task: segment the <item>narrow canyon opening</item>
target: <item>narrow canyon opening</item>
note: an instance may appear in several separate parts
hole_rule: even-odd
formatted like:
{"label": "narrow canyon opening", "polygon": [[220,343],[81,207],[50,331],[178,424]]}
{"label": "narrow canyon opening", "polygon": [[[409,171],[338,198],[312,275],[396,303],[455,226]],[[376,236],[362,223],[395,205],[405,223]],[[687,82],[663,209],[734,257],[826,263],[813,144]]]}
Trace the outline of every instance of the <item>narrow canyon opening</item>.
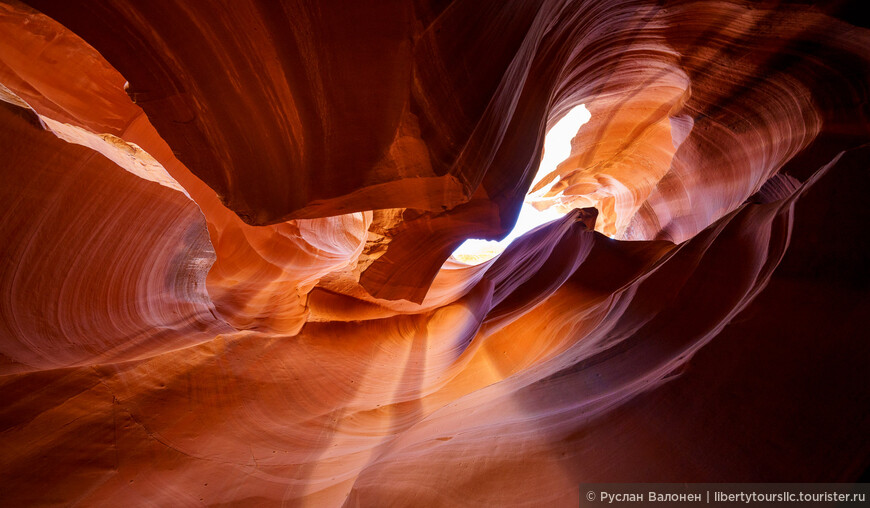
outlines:
{"label": "narrow canyon opening", "polygon": [[537,227],[564,216],[571,208],[558,206],[558,196],[550,196],[546,202],[539,200],[560,180],[558,175],[537,191],[533,189],[571,155],[571,143],[581,127],[592,118],[584,103],[572,108],[568,113],[549,129],[545,137],[544,149],[540,163],[513,229],[505,238],[499,241],[472,238],[467,240],[453,252],[452,259],[468,265],[477,265],[493,258],[502,252],[512,241]]}
{"label": "narrow canyon opening", "polygon": [[0,0],[0,261],[0,497],[4,506],[82,505],[229,506],[579,506],[596,485],[636,481],[676,487],[784,481],[820,486],[866,481],[870,461],[870,350],[865,317],[870,315],[866,189],[870,188],[870,19],[858,15],[860,2],[632,1],[267,1],[195,2],[182,0],[78,2]]}

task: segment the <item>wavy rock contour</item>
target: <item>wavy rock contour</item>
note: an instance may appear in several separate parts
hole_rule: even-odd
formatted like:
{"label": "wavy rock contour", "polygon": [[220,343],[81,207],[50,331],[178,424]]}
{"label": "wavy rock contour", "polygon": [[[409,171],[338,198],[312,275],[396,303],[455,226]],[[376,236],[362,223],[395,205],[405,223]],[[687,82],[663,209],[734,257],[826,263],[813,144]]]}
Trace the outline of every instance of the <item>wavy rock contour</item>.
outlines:
{"label": "wavy rock contour", "polygon": [[[577,505],[580,482],[854,481],[870,463],[867,316],[866,163],[870,138],[870,31],[857,3],[712,1],[373,2],[124,2],[3,1],[0,5],[0,164],[3,168],[0,327],[0,482],[3,500],[15,505],[215,504],[329,506]],[[509,232],[529,191],[540,208],[555,207],[566,215],[520,237],[495,258],[473,267],[449,257],[467,237],[497,239]],[[569,158],[532,188],[547,128],[581,103],[593,118],[576,133]]]}

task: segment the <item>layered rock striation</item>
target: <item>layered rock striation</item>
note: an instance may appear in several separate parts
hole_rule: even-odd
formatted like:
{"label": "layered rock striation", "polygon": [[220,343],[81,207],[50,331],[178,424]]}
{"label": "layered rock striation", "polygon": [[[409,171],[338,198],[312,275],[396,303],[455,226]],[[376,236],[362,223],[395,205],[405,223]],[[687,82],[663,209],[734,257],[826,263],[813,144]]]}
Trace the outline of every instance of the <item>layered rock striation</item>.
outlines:
{"label": "layered rock striation", "polygon": [[[0,284],[0,493],[10,505],[225,504],[320,506],[576,505],[580,482],[854,481],[870,463],[870,398],[864,318],[868,312],[866,165],[870,135],[870,29],[856,2],[632,1],[453,2],[387,1],[71,2],[0,1],[0,157],[3,203]],[[449,256],[467,238],[498,239],[510,232],[527,192],[537,192],[535,206],[563,209],[565,216],[521,236],[496,258],[470,267]],[[570,157],[532,188],[547,127],[583,103],[593,116],[575,135]]]}

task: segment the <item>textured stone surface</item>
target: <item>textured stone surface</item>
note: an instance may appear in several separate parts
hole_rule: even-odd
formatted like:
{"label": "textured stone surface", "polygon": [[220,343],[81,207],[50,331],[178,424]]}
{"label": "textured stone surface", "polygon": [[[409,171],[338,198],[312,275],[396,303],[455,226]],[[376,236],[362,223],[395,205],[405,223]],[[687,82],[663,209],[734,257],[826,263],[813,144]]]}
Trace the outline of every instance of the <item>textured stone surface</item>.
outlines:
{"label": "textured stone surface", "polygon": [[[0,296],[0,498],[12,505],[226,504],[322,506],[576,505],[580,481],[853,481],[869,466],[870,443],[867,255],[870,34],[857,2],[498,2],[110,1],[90,3],[0,1],[0,193],[3,197]],[[538,185],[549,189],[536,203],[570,210],[563,218],[527,233],[490,261],[469,267],[447,257],[465,238],[498,238],[509,232],[538,167],[546,128],[580,103],[593,115],[573,139],[571,156]]]}

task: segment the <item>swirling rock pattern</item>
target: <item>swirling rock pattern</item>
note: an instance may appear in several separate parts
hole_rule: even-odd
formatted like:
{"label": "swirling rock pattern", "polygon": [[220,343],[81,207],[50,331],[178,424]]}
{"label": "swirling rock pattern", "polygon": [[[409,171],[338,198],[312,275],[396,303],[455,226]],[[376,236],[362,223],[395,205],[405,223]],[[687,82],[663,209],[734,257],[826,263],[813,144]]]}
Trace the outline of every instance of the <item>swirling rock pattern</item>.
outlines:
{"label": "swirling rock pattern", "polygon": [[[187,505],[214,504],[318,506],[577,506],[578,482],[853,481],[870,464],[870,353],[864,321],[868,313],[867,160],[870,137],[870,29],[858,2],[630,1],[393,1],[73,2],[0,1],[0,163],[3,167],[0,289],[0,500],[10,505]],[[467,237],[498,239],[510,230],[528,191],[537,191],[536,206],[564,209],[566,216],[527,233],[490,261],[469,267],[448,256]],[[579,103],[593,115],[572,140],[571,156],[531,190],[546,130]]]}

